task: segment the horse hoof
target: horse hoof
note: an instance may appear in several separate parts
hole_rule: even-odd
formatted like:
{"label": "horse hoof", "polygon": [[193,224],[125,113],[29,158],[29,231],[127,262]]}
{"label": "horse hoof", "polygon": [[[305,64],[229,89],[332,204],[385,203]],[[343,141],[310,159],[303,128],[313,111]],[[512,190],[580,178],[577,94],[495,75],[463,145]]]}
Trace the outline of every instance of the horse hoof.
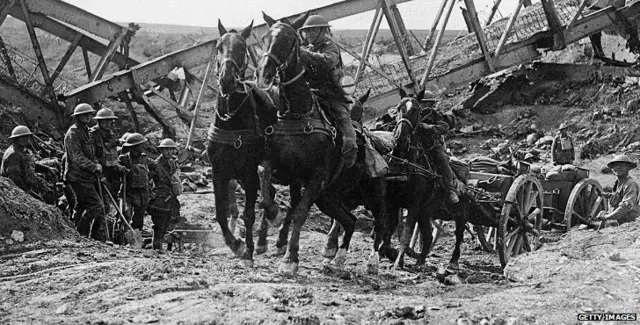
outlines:
{"label": "horse hoof", "polygon": [[370,257],[366,267],[367,271],[368,274],[373,275],[377,275],[379,270],[379,261],[380,257],[378,252],[373,252]]}
{"label": "horse hoof", "polygon": [[347,253],[346,249],[339,249],[338,252],[335,257],[332,261],[331,264],[338,267],[343,267],[347,257]]}
{"label": "horse hoof", "polygon": [[245,268],[253,268],[254,264],[254,261],[252,260],[243,259],[240,261],[240,265]]}
{"label": "horse hoof", "polygon": [[256,247],[256,251],[255,249],[256,254],[260,255],[266,253],[268,249],[267,245],[259,245],[257,246]]}
{"label": "horse hoof", "polygon": [[338,250],[338,248],[325,248],[323,252],[322,256],[329,259],[333,259],[337,254]]}
{"label": "horse hoof", "polygon": [[279,267],[279,273],[283,274],[284,275],[294,275],[297,273],[298,269],[298,263],[296,262],[282,262]]}
{"label": "horse hoof", "polygon": [[287,249],[287,246],[283,246],[281,247],[277,247],[276,255],[278,256],[282,256],[286,253]]}
{"label": "horse hoof", "polygon": [[241,257],[243,254],[245,250],[245,243],[241,240],[239,240],[239,242],[238,246],[233,252],[237,257]]}

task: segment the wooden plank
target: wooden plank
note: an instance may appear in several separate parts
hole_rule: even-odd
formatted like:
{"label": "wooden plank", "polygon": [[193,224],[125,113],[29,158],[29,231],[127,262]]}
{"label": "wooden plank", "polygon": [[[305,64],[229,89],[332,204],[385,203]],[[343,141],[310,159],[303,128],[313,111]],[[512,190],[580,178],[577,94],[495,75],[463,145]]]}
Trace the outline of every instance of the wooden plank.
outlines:
{"label": "wooden plank", "polygon": [[453,0],[442,0],[442,3],[441,3],[433,23],[429,34],[422,47],[426,50],[427,49],[431,46],[431,42],[433,38],[436,34],[437,25],[439,24],[441,18],[448,1],[455,1]]}
{"label": "wooden plank", "polygon": [[84,48],[82,48],[82,50],[83,58],[87,75],[87,77],[89,80],[92,74],[91,70],[90,61],[88,54],[88,51]]}
{"label": "wooden plank", "polygon": [[25,21],[34,51],[39,64],[38,65],[43,77],[45,83],[48,90],[49,97],[54,107],[57,107],[57,97],[54,90],[52,81],[50,77],[42,51],[39,43],[31,20],[29,16],[29,13],[24,1],[21,1],[21,5],[23,13],[25,17]]}
{"label": "wooden plank", "polygon": [[201,101],[207,84],[208,83],[208,79],[214,65],[215,57],[215,52],[212,52],[210,61],[207,65],[203,79],[196,101],[194,109],[193,117],[191,121],[191,124],[187,140],[186,147],[190,148],[192,142],[198,115]]}
{"label": "wooden plank", "polygon": [[514,10],[514,11],[510,18],[500,39],[497,47],[494,53],[494,65],[498,65],[498,63],[500,56],[509,34],[515,23],[525,0],[519,0],[518,4]]}
{"label": "wooden plank", "polygon": [[383,12],[386,18],[393,37],[400,54],[408,75],[413,84],[414,90],[417,94],[419,86],[415,78],[410,59],[405,46],[401,37],[397,23],[389,7],[387,0],[380,0],[380,4]]}
{"label": "wooden plank", "polygon": [[53,82],[54,82],[65,66],[71,57],[75,50],[78,45],[78,44],[82,37],[82,35],[78,33],[73,41],[69,46],[69,47],[63,56],[61,60],[51,76],[52,83]]}
{"label": "wooden plank", "polygon": [[0,54],[1,54],[6,67],[11,77],[15,80],[17,79],[13,66],[11,58],[8,53],[8,51],[2,38],[1,36],[0,39]]}
{"label": "wooden plank", "polygon": [[491,23],[495,14],[497,11],[502,0],[495,0],[490,12],[490,14],[485,24],[485,26],[489,26]]}
{"label": "wooden plank", "polygon": [[356,74],[355,80],[356,88],[359,81],[361,77],[370,52],[375,42],[375,38],[379,29],[382,19],[382,15],[381,8],[377,8],[371,25],[369,29],[365,38],[365,42],[363,46],[361,57],[359,61],[359,65]]}
{"label": "wooden plank", "polygon": [[432,49],[426,69],[422,77],[420,84],[421,88],[425,87],[427,79],[433,67],[436,57],[438,49],[445,31],[446,31],[446,27],[455,4],[455,0],[449,0],[449,6],[446,13],[441,29],[440,29],[436,38],[434,47]]}
{"label": "wooden plank", "polygon": [[90,82],[93,82],[99,79],[103,76],[106,69],[114,54],[118,49],[122,43],[127,31],[127,28],[122,28],[121,32],[120,32],[115,39],[111,41],[107,47],[106,52],[102,55],[100,60],[97,65],[90,79]]}
{"label": "wooden plank", "polygon": [[559,18],[557,14],[553,0],[541,0],[542,5],[548,24],[549,28],[555,32],[554,37],[554,43],[553,50],[558,50],[566,48],[562,31],[563,31],[562,23]]}
{"label": "wooden plank", "polygon": [[408,55],[411,56],[415,55],[415,53],[410,37],[409,39],[409,34],[403,20],[401,13],[396,5],[388,6],[393,14],[400,35],[401,35]]}
{"label": "wooden plank", "polygon": [[590,0],[583,0],[579,6],[578,10],[576,12],[572,17],[568,24],[566,25],[565,29],[567,30],[571,29],[577,20],[580,16],[586,6],[586,5],[590,3]]}
{"label": "wooden plank", "polygon": [[464,0],[466,6],[469,12],[469,18],[482,52],[484,56],[490,71],[494,72],[495,71],[492,60],[491,55],[487,46],[487,39],[482,28],[478,18],[477,12],[475,7],[474,0]]}

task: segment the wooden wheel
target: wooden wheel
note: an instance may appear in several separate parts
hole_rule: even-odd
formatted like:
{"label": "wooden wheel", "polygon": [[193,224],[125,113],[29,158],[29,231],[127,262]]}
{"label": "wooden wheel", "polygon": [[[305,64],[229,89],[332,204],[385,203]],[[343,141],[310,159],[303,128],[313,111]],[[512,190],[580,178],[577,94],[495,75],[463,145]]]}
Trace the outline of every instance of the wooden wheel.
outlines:
{"label": "wooden wheel", "polygon": [[574,226],[583,223],[587,223],[589,218],[595,217],[601,211],[606,211],[608,202],[602,197],[603,191],[601,186],[596,180],[590,179],[583,179],[576,184],[570,193],[565,210],[564,219],[567,232]]}
{"label": "wooden wheel", "polygon": [[532,175],[522,175],[517,177],[511,186],[505,198],[498,227],[498,251],[502,267],[504,268],[512,256],[517,256],[525,252],[530,252],[537,249],[541,230],[543,211],[543,190],[540,181]]}
{"label": "wooden wheel", "polygon": [[482,248],[487,252],[493,254],[497,253],[497,247],[498,243],[497,238],[498,238],[497,233],[497,228],[493,227],[474,225],[475,231],[479,242]]}

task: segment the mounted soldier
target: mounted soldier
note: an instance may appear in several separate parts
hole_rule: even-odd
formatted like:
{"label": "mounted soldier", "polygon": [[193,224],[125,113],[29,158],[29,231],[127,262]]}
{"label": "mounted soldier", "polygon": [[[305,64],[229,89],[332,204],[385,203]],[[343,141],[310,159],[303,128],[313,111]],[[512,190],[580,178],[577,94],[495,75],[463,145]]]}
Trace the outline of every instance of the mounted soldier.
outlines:
{"label": "mounted soldier", "polygon": [[325,18],[319,15],[312,15],[307,18],[302,27],[298,30],[303,40],[300,52],[300,59],[305,68],[310,87],[317,90],[319,96],[327,101],[336,120],[338,129],[342,132],[343,142],[342,150],[346,168],[352,167],[355,163],[357,152],[356,135],[350,119],[349,105],[351,101],[343,88],[355,86],[347,80],[351,78],[343,78],[344,74],[340,51],[337,45],[326,37],[331,34],[330,26]]}
{"label": "mounted soldier", "polygon": [[120,174],[127,171],[124,167],[117,164],[118,152],[117,154],[118,139],[112,129],[114,122],[117,118],[109,108],[103,108],[97,112],[93,119],[97,121],[97,125],[93,126],[89,131],[93,138],[95,146],[95,153],[98,161],[103,167],[103,171],[102,175],[105,182],[110,193],[114,195],[118,193],[121,184],[120,179]]}
{"label": "mounted soldier", "polygon": [[572,164],[575,158],[575,153],[574,146],[572,138],[568,135],[567,130],[568,126],[566,123],[562,123],[558,129],[558,133],[554,139],[551,148],[552,156],[552,160],[555,165]]}
{"label": "mounted soldier", "polygon": [[98,182],[103,169],[96,156],[93,137],[89,131],[88,125],[95,110],[89,104],[81,103],[75,107],[74,112],[71,116],[75,119],[75,124],[71,126],[65,135],[64,141],[65,155],[66,153],[64,180],[69,183],[75,195],[76,201],[72,218],[75,222],[78,232],[82,235],[101,240],[106,239],[101,237],[105,229],[100,230],[104,225],[103,201],[99,194]]}
{"label": "mounted soldier", "polygon": [[35,162],[33,158],[26,149],[31,139],[32,135],[31,131],[25,126],[17,126],[12,130],[11,135],[8,139],[12,140],[12,145],[5,151],[0,168],[0,175],[11,179],[15,185],[38,199],[43,199],[33,192],[33,189],[36,185]]}
{"label": "mounted soldier", "polygon": [[149,177],[150,169],[154,168],[155,162],[149,159],[143,151],[143,144],[148,141],[141,133],[131,133],[128,137],[123,146],[128,152],[118,157],[118,164],[124,166],[128,171],[124,173],[123,190],[126,204],[124,213],[128,218],[132,219],[132,228],[142,231],[144,219],[150,198],[149,181]]}

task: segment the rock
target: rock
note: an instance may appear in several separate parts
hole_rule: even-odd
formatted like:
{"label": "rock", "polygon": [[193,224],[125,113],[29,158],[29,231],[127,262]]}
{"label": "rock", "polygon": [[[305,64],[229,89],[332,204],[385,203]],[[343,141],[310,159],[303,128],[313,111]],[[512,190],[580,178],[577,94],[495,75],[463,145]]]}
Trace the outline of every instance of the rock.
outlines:
{"label": "rock", "polygon": [[66,303],[60,306],[55,310],[55,314],[59,315],[64,314],[66,314],[69,309],[68,303],[67,305]]}
{"label": "rock", "polygon": [[395,309],[394,310],[394,315],[399,318],[414,318],[415,316],[415,310],[413,307],[407,306],[405,307],[399,307]]}
{"label": "rock", "polygon": [[11,239],[6,239],[5,243],[7,244],[5,245],[13,245],[14,243],[15,242]]}
{"label": "rock", "polygon": [[623,260],[620,255],[620,252],[618,251],[614,251],[611,255],[610,253],[609,259],[612,261],[621,261]]}
{"label": "rock", "polygon": [[528,135],[526,139],[528,145],[533,145],[538,139],[537,133],[532,133]]}
{"label": "rock", "polygon": [[447,276],[444,280],[444,284],[447,285],[455,285],[462,284],[462,282],[458,276],[454,274],[454,275]]}
{"label": "rock", "polygon": [[626,104],[625,109],[626,113],[631,113],[637,111],[640,107],[640,100],[638,99],[630,99]]}
{"label": "rock", "polygon": [[459,325],[471,325],[474,323],[468,318],[464,318],[458,318],[456,324]]}
{"label": "rock", "polygon": [[24,240],[24,233],[20,231],[17,230],[13,230],[11,234],[11,239],[17,242],[23,242]]}
{"label": "rock", "polygon": [[539,148],[545,145],[549,145],[553,143],[554,137],[549,135],[546,135],[539,139],[535,142],[536,147],[540,147]]}
{"label": "rock", "polygon": [[305,316],[299,315],[301,316],[289,316],[288,319],[290,324],[301,325],[320,325],[321,323],[320,319],[316,316],[315,315]]}

